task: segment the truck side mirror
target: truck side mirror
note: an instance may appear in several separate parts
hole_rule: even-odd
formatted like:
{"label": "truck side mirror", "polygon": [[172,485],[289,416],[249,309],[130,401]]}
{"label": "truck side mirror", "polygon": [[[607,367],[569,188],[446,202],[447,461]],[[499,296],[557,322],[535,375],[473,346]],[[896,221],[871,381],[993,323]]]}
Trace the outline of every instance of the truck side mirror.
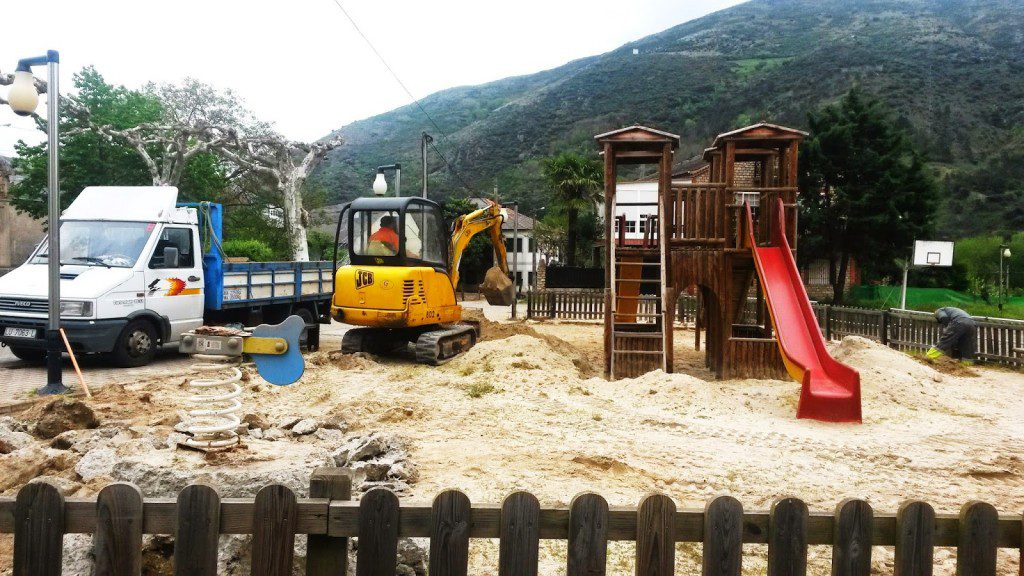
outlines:
{"label": "truck side mirror", "polygon": [[163,268],[175,268],[179,267],[179,252],[177,247],[168,246],[163,249]]}

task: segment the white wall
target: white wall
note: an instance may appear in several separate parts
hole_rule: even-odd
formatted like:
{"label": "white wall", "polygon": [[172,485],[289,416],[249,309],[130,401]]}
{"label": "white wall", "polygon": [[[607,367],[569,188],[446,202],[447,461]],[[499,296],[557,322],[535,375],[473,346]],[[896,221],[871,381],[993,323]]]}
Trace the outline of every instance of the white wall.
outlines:
{"label": "white wall", "polygon": [[[616,205],[615,212],[616,216],[625,215],[627,221],[625,239],[643,240],[645,234],[641,230],[641,220],[644,215],[657,215],[658,186],[657,182],[618,183],[616,190]],[[629,204],[650,204],[639,206]],[[615,232],[615,238],[619,237],[618,232]]]}
{"label": "white wall", "polygon": [[[519,291],[526,291],[532,288],[532,274],[534,270],[534,253],[530,250],[532,239],[532,231],[520,230],[518,236],[520,248],[516,254],[508,249],[513,237],[513,231],[503,231],[503,235],[506,240],[507,263],[509,270],[515,274]],[[544,256],[538,252],[536,262],[538,266]],[[516,258],[516,267],[513,271],[513,258]]]}

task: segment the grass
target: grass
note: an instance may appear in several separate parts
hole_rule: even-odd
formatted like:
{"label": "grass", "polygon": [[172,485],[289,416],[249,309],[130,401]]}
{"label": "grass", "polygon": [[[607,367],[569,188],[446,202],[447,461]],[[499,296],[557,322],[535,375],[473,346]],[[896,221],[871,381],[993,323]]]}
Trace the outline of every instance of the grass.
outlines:
{"label": "grass", "polygon": [[[1009,298],[1001,311],[996,303],[983,300],[964,293],[942,288],[908,288],[907,309],[916,311],[933,312],[938,308],[950,306],[960,308],[975,316],[1016,319],[1024,319],[1024,297]],[[844,305],[874,309],[898,308],[900,304],[900,286],[859,286],[852,290]]]}
{"label": "grass", "polygon": [[480,398],[487,394],[495,392],[495,387],[490,382],[476,382],[467,386],[466,392],[469,397],[475,399]]}

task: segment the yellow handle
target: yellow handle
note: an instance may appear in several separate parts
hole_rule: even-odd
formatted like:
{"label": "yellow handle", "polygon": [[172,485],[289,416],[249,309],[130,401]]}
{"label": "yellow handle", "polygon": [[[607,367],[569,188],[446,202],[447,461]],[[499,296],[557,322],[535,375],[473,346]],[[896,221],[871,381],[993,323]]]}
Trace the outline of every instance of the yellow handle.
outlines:
{"label": "yellow handle", "polygon": [[248,337],[244,339],[243,348],[243,352],[253,354],[282,355],[288,351],[288,344],[286,340],[281,338]]}

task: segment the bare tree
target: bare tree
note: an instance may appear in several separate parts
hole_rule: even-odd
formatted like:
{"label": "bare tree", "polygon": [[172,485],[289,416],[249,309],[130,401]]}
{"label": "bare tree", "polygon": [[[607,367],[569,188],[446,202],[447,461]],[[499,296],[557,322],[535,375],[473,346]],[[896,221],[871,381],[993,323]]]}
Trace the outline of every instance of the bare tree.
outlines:
{"label": "bare tree", "polygon": [[342,144],[341,138],[309,144],[289,141],[277,135],[269,135],[265,137],[240,139],[219,148],[220,154],[232,163],[267,177],[276,184],[281,197],[285,228],[294,260],[309,261],[309,255],[306,229],[309,223],[309,213],[303,208],[302,189],[310,174],[330,151]]}

